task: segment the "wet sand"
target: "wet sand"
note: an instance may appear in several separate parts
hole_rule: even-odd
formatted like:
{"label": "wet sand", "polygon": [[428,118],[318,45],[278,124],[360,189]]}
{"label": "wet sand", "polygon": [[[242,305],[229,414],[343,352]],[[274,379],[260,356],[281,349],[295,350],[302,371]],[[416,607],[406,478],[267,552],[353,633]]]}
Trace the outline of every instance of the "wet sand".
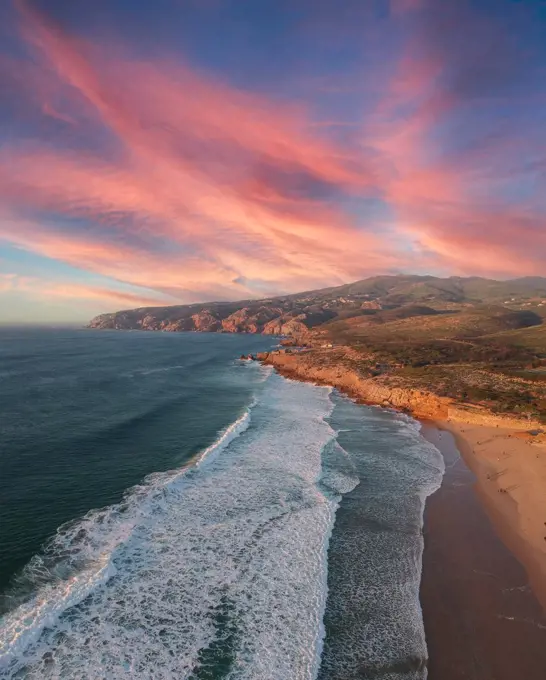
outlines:
{"label": "wet sand", "polygon": [[425,538],[421,598],[429,655],[429,680],[544,680],[546,676],[546,617],[539,602],[531,589],[526,571],[502,541],[493,525],[475,488],[475,477],[461,458],[453,434],[426,423],[423,427],[423,435],[441,450],[446,462],[446,472],[441,489],[428,499],[425,514],[424,534]]}
{"label": "wet sand", "polygon": [[490,518],[503,541],[518,558],[527,570],[535,593],[546,611],[546,445],[545,436],[541,430],[531,431],[516,430],[471,423],[453,421],[437,423],[438,427],[452,433],[466,464],[476,476],[476,489]]}

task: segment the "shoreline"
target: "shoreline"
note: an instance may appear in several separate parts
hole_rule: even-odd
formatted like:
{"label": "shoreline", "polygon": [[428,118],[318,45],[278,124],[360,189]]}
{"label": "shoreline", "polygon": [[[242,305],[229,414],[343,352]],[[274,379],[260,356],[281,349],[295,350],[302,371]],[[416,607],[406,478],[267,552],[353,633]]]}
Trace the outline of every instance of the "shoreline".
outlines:
{"label": "shoreline", "polygon": [[524,565],[537,595],[546,611],[546,492],[546,434],[529,434],[541,425],[531,421],[527,422],[512,417],[498,416],[476,407],[454,403],[450,400],[409,388],[391,387],[361,376],[353,369],[335,361],[324,361],[325,354],[289,354],[278,350],[259,358],[288,378],[332,386],[362,404],[387,407],[407,413],[422,423],[434,423],[436,427],[452,433],[467,464],[476,475],[479,497],[496,530],[508,547]]}
{"label": "shoreline", "polygon": [[[319,353],[291,354],[276,352],[260,358],[287,378],[332,386],[361,404],[389,407],[409,414],[421,423],[423,436],[439,448],[446,461],[446,472],[440,489],[426,500],[423,531],[425,538],[421,592],[424,623],[429,647],[430,680],[461,680],[475,677],[481,680],[510,680],[515,677],[542,680],[546,667],[546,492],[546,434],[529,431],[541,425],[509,417],[498,416],[478,407],[464,405],[410,388],[392,387],[362,376],[350,366]],[[516,665],[522,656],[526,661]]]}
{"label": "shoreline", "polygon": [[436,427],[451,434],[464,461],[475,477],[475,491],[491,522],[500,538],[526,569],[533,590],[546,613],[546,444],[539,438],[506,428],[492,427],[449,421],[435,421]]}
{"label": "shoreline", "polygon": [[512,680],[519,677],[528,680],[542,680],[546,666],[546,616],[535,593],[531,589],[525,568],[508,547],[491,520],[476,483],[476,476],[468,466],[452,432],[430,421],[423,423],[422,435],[440,450],[447,465],[441,488],[427,498],[424,519],[424,549],[420,598],[428,650],[428,680],[461,680],[473,678],[481,680]]}

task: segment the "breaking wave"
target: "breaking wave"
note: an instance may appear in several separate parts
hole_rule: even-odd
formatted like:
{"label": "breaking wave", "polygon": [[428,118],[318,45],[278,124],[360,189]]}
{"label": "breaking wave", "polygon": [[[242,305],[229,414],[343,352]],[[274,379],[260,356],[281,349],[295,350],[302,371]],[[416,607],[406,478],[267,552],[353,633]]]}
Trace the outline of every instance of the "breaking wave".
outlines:
{"label": "breaking wave", "polygon": [[[40,555],[35,556],[25,568],[6,597],[5,608],[11,604],[10,611],[2,618],[0,630],[0,670],[17,667],[17,660],[26,649],[38,640],[44,628],[54,626],[63,612],[81,602],[99,586],[106,583],[116,572],[113,560],[115,550],[128,540],[132,533],[168,487],[188,471],[189,465],[174,471],[149,475],[142,484],[129,490],[121,503],[102,509],[89,511],[83,518],[62,525]],[[199,466],[220,452],[249,427],[253,402],[236,421],[220,432],[217,440],[198,455],[194,465]]]}
{"label": "breaking wave", "polygon": [[425,501],[440,485],[444,469],[443,459],[439,451],[420,436],[420,423],[404,415],[379,409],[363,407],[337,395],[333,415],[329,420],[338,432],[339,443],[349,454],[361,483],[341,500],[329,548],[328,581],[329,590],[325,616],[326,636],[318,680],[349,680],[357,677],[387,680],[425,680],[427,653],[419,595],[422,566],[423,539],[422,532]]}
{"label": "breaking wave", "polygon": [[86,677],[223,678],[311,679],[317,675],[324,631],[322,622],[326,596],[326,553],[340,495],[359,483],[346,453],[335,443],[335,433],[325,420],[332,410],[328,389],[290,382],[263,370],[265,383],[258,399],[189,465],[171,472],[151,475],[140,485],[129,490],[121,503],[89,512],[83,518],[61,527],[52,541],[27,565],[12,594],[11,607],[0,623],[0,677],[51,678]]}

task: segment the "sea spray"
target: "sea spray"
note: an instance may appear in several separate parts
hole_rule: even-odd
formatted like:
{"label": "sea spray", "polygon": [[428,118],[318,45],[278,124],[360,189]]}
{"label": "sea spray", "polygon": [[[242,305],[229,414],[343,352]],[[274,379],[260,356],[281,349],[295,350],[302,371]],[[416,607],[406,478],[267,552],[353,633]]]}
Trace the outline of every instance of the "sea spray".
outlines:
{"label": "sea spray", "polygon": [[[79,604],[98,587],[106,583],[116,572],[113,562],[114,550],[127,541],[137,526],[147,519],[147,514],[168,487],[193,468],[191,464],[173,472],[150,474],[142,483],[127,492],[122,503],[104,509],[90,511],[83,519],[61,526],[55,536],[45,547],[43,553],[34,557],[17,580],[17,585],[11,597],[13,605],[21,597],[26,600],[0,619],[0,673],[4,669],[16,669],[19,660],[30,646],[36,642],[45,627],[52,628],[66,610]],[[251,409],[257,404],[255,398],[238,419],[220,432],[216,440],[199,454],[193,464],[197,467],[207,463],[250,426]],[[38,590],[33,596],[27,597],[34,590]]]}
{"label": "sea spray", "polygon": [[[107,559],[111,572],[82,597],[56,605],[53,619],[42,629],[29,617],[26,645],[16,643],[3,676],[9,678],[19,671],[29,678],[81,676],[89,668],[108,677],[203,678],[298,678],[310,680],[316,675],[322,640],[322,621],[325,599],[326,549],[339,496],[333,476],[328,481],[328,490],[321,482],[324,452],[336,434],[325,421],[332,408],[328,389],[290,382],[271,374],[249,416],[245,415],[219,438],[223,448],[208,452],[201,464],[170,475],[155,475],[128,495],[122,505],[87,515],[84,533],[76,523],[64,540],[78,553],[72,537],[79,536],[89,553],[83,562],[93,564],[93,547],[97,547],[97,559],[105,557],[101,550],[107,536],[113,542]],[[342,472],[337,480],[348,486],[348,476]],[[54,600],[49,592],[46,603]]]}
{"label": "sea spray", "polygon": [[329,422],[338,431],[338,442],[349,455],[360,480],[360,484],[342,498],[329,546],[328,595],[325,617],[326,635],[321,666],[318,676],[319,680],[347,680],[358,676],[370,680],[421,680],[425,679],[427,653],[419,597],[423,542],[422,533],[424,500],[439,487],[443,472],[443,459],[437,450],[420,436],[418,423],[406,416],[390,411],[360,406],[346,398],[334,394],[336,406]]}

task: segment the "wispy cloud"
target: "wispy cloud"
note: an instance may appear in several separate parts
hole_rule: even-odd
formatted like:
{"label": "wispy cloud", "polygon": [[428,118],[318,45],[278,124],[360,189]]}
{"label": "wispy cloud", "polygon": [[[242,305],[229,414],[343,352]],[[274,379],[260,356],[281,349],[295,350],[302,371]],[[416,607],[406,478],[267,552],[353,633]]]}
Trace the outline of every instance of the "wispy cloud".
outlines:
{"label": "wispy cloud", "polygon": [[34,276],[25,276],[15,273],[1,273],[0,278],[0,293],[10,293],[29,297],[41,301],[72,300],[80,303],[93,305],[99,300],[107,306],[117,308],[122,305],[129,306],[147,306],[154,305],[161,306],[173,301],[164,296],[157,296],[150,293],[135,293],[123,290],[105,287],[100,285],[80,284],[69,281],[56,281]]}
{"label": "wispy cloud", "polygon": [[[387,253],[378,235],[362,226],[342,208],[343,198],[375,190],[374,164],[353,149],[336,146],[326,138],[314,135],[305,111],[231,88],[181,65],[144,63],[124,60],[73,39],[23,1],[19,3],[24,38],[51,67],[49,77],[56,78],[84,101],[116,138],[121,150],[115,161],[86,153],[47,148],[35,143],[7,148],[0,155],[0,183],[3,202],[28,215],[60,214],[93,222],[85,237],[104,251],[111,248],[116,257],[131,257],[134,223],[137,237],[142,232],[176,246],[179,285],[183,289],[207,278],[210,270],[217,276],[218,290],[241,294],[230,282],[242,275],[270,280],[272,291],[351,278],[364,272],[362,253],[367,252],[368,268],[392,266],[396,259]],[[68,231],[60,242],[46,227],[36,239],[37,220],[25,244],[60,259],[84,247],[80,237]],[[151,262],[162,258],[147,244]],[[81,266],[94,266],[82,257]]]}
{"label": "wispy cloud", "polygon": [[[48,134],[23,134],[4,141],[0,154],[0,237],[14,245],[110,278],[184,300],[245,297],[339,283],[377,272],[415,269],[432,263],[441,271],[506,275],[538,272],[546,254],[544,209],[535,180],[545,168],[544,125],[519,103],[537,95],[516,77],[526,58],[503,24],[477,13],[470,4],[401,0],[391,2],[392,23],[406,27],[391,55],[380,94],[346,118],[316,117],[312,101],[292,103],[237,87],[176,57],[136,59],[117,42],[79,38],[24,0],[17,0],[20,36],[32,58],[5,58],[0,65],[0,79],[9,85],[11,106],[31,110],[48,122]],[[348,91],[344,81],[339,93],[332,83],[332,98],[359,91],[358,81]],[[499,106],[510,108],[511,124],[493,114]],[[462,39],[458,26],[472,26]],[[370,204],[383,206],[370,213]]]}

